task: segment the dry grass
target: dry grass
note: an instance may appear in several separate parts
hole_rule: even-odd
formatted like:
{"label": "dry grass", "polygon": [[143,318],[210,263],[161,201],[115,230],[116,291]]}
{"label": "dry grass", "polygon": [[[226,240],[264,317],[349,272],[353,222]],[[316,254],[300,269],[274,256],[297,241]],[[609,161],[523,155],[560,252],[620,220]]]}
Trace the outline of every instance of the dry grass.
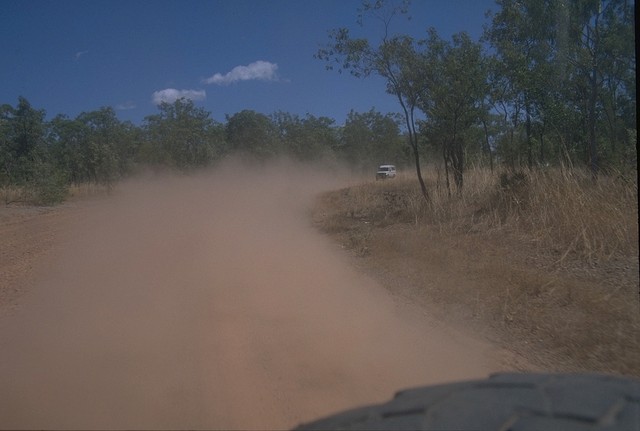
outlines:
{"label": "dry grass", "polygon": [[535,240],[544,246],[562,252],[561,260],[565,259],[570,252],[590,262],[595,262],[618,255],[638,254],[638,217],[637,184],[623,181],[618,178],[602,177],[595,184],[586,174],[579,172],[563,172],[559,174],[529,173],[530,183],[537,186],[529,186],[528,207],[523,212],[522,229],[529,232]]}
{"label": "dry grass", "polygon": [[[479,169],[466,173],[464,192],[450,196],[442,184],[433,186],[434,178],[428,178],[431,182],[431,205],[427,204],[420,193],[416,179],[406,174],[393,181],[370,182],[339,191],[340,195],[328,195],[328,201],[333,200],[349,218],[367,221],[379,226],[400,223],[435,226],[442,232],[470,233],[484,231],[506,231],[518,234],[523,241],[535,243],[560,255],[559,263],[570,256],[592,262],[607,260],[617,255],[638,254],[638,222],[637,183],[609,177],[601,177],[595,184],[585,172],[560,170],[532,171],[498,175]],[[339,226],[326,226],[327,230],[340,230]],[[337,219],[329,223],[340,223]]]}
{"label": "dry grass", "polygon": [[77,199],[90,197],[107,195],[112,192],[113,186],[97,184],[93,183],[82,183],[78,184],[72,184],[69,189],[69,199]]}
{"label": "dry grass", "polygon": [[638,285],[638,224],[637,183],[604,176],[595,183],[584,172],[560,170],[536,171],[497,175],[484,170],[472,170],[465,177],[465,191],[450,197],[435,176],[427,179],[433,196],[431,206],[422,198],[416,181],[410,175],[393,181],[367,183],[323,195],[314,214],[318,225],[366,260],[368,266],[382,278],[390,289],[437,306],[446,315],[454,315],[478,325],[488,325],[513,347],[532,350],[545,368],[609,371],[640,375],[640,309]]}
{"label": "dry grass", "polygon": [[2,186],[0,189],[0,200],[6,205],[16,203],[23,202],[27,199],[26,192],[24,188],[13,186]]}
{"label": "dry grass", "polygon": [[0,201],[4,203],[4,205],[33,206],[51,206],[59,203],[61,199],[57,196],[47,194],[47,190],[34,187],[15,186],[11,185],[0,186]]}
{"label": "dry grass", "polygon": [[[0,187],[0,202],[6,205],[41,205],[40,198],[33,188],[18,186],[5,186]],[[74,184],[70,186],[66,194],[66,199],[74,199],[100,196],[111,193],[113,186],[100,185],[93,183],[82,183],[80,184]]]}

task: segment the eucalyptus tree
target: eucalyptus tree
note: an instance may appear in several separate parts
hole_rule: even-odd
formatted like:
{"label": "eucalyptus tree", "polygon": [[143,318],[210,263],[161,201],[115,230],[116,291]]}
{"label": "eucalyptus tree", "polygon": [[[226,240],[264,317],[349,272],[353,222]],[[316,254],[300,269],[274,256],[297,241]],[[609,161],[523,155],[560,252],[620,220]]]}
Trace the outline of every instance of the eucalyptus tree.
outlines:
{"label": "eucalyptus tree", "polygon": [[159,113],[145,118],[146,143],[141,150],[143,159],[151,163],[169,166],[182,170],[189,170],[194,168],[206,166],[216,159],[225,150],[225,144],[222,126],[210,118],[210,113],[202,108],[196,108],[192,100],[181,98],[172,103],[163,102],[159,106]]}
{"label": "eucalyptus tree", "polygon": [[278,131],[275,125],[267,115],[250,110],[244,110],[230,116],[226,115],[227,122],[225,127],[226,137],[230,151],[234,151],[240,153],[262,160],[278,155],[282,152],[282,144],[278,137]]}
{"label": "eucalyptus tree", "polygon": [[[626,0],[575,0],[568,2],[560,2],[560,15],[564,25],[559,30],[559,39],[566,42],[560,46],[560,55],[566,67],[565,81],[570,92],[574,97],[574,104],[586,122],[585,126],[588,145],[588,159],[592,174],[596,177],[601,167],[600,154],[618,153],[622,145],[623,158],[635,150],[635,142],[630,142],[628,130],[636,130],[636,63],[634,39],[634,2]],[[609,147],[601,145],[605,142],[604,136],[608,137]]]}
{"label": "eucalyptus tree", "polygon": [[42,161],[46,156],[45,135],[46,137],[45,111],[33,108],[27,99],[23,97],[19,97],[15,108],[7,104],[0,107],[0,158],[2,173],[5,181],[15,184],[23,184],[38,175],[36,164]]}
{"label": "eucalyptus tree", "polygon": [[4,104],[0,108],[0,185],[15,185],[20,187],[23,192],[20,199],[30,203],[48,205],[57,203],[63,200],[67,193],[67,179],[63,172],[59,171],[52,159],[50,149],[47,142],[48,126],[44,120],[46,111],[33,108],[26,98],[20,97],[15,108]]}
{"label": "eucalyptus tree", "polygon": [[480,123],[486,109],[483,103],[487,89],[487,77],[485,63],[480,44],[472,41],[466,33],[453,34],[451,42],[444,41],[438,35],[434,28],[428,30],[428,38],[419,43],[425,47],[419,54],[421,61],[420,70],[429,72],[423,74],[422,90],[419,94],[418,106],[426,114],[425,129],[424,133],[442,149],[448,190],[449,188],[449,169],[451,169],[458,193],[462,190],[465,165],[465,150],[471,127]]}
{"label": "eucalyptus tree", "polygon": [[492,101],[511,121],[511,137],[523,123],[528,165],[534,162],[532,135],[539,135],[539,160],[544,161],[545,153],[544,134],[552,133],[556,140],[555,153],[567,155],[570,160],[580,157],[588,163],[594,179],[604,163],[616,163],[616,160],[635,159],[636,101],[636,81],[634,33],[634,2],[629,0],[497,0],[499,11],[491,15],[491,23],[484,33],[494,50]]}
{"label": "eucalyptus tree", "polygon": [[5,185],[11,183],[12,171],[12,167],[14,163],[14,158],[11,152],[10,137],[10,131],[11,127],[10,120],[11,113],[13,108],[8,104],[2,104],[0,107],[0,185]]}
{"label": "eucalyptus tree", "polygon": [[123,135],[120,121],[119,121],[112,107],[103,107],[98,110],[81,113],[76,119],[83,127],[84,133],[82,147],[85,167],[90,181],[111,186],[122,174],[119,169],[120,161],[118,146],[123,140]]}
{"label": "eucalyptus tree", "polygon": [[70,182],[78,184],[89,180],[89,173],[85,161],[86,157],[85,152],[86,133],[84,124],[80,121],[76,119],[71,119],[62,114],[59,114],[50,121],[48,140],[52,156],[59,168],[66,173]]}
{"label": "eucalyptus tree", "polygon": [[489,87],[485,100],[498,117],[497,121],[499,133],[498,131],[496,138],[500,145],[496,148],[502,160],[513,167],[519,158],[519,135],[521,115],[523,108],[521,100],[517,95],[518,92],[514,84],[507,76],[505,64],[498,59],[494,54],[487,58],[488,72],[488,78],[487,80]]}
{"label": "eucalyptus tree", "polygon": [[422,177],[418,144],[418,136],[416,132],[416,112],[419,88],[417,76],[420,72],[416,67],[416,44],[412,37],[404,36],[391,36],[390,31],[390,23],[396,16],[408,13],[408,1],[393,3],[380,0],[364,0],[358,16],[358,24],[363,25],[364,17],[371,16],[382,23],[382,33],[380,41],[375,45],[363,38],[353,38],[347,28],[334,29],[330,32],[327,46],[318,50],[315,57],[325,62],[328,70],[336,68],[340,72],[344,70],[348,71],[357,78],[365,78],[372,75],[381,76],[386,82],[386,91],[397,98],[403,113],[409,141],[415,164],[416,173],[424,198],[431,203],[430,196]]}
{"label": "eucalyptus tree", "polygon": [[558,81],[554,68],[555,19],[557,12],[558,0],[496,0],[497,4],[500,8],[497,13],[491,15],[491,25],[485,29],[485,37],[495,49],[494,81],[499,87],[494,90],[495,101],[507,110],[504,116],[509,117],[514,128],[522,122],[525,128],[525,148],[527,163],[530,167],[534,165],[534,154],[532,130],[533,123],[540,120],[540,113],[545,97]]}
{"label": "eucalyptus tree", "polygon": [[74,120],[62,115],[57,115],[49,124],[48,141],[52,157],[59,169],[67,175],[69,181],[73,183],[92,182],[109,186],[128,172],[131,142],[128,138],[125,126],[118,119],[113,108],[104,107],[94,111],[82,112]]}
{"label": "eucalyptus tree", "polygon": [[297,115],[279,111],[271,115],[271,120],[277,130],[278,138],[282,146],[282,151],[291,156],[299,160],[307,161],[321,159],[329,159],[334,157],[334,152],[338,144],[338,132],[334,126],[335,120],[327,117],[318,117],[308,114],[303,118]]}
{"label": "eucalyptus tree", "polygon": [[396,114],[382,114],[372,109],[361,114],[351,110],[348,115],[342,131],[342,144],[340,148],[340,155],[352,165],[361,167],[368,166],[369,171],[372,165],[376,165],[389,163],[394,164],[405,164],[406,156],[404,151],[403,138],[400,132],[399,120]]}
{"label": "eucalyptus tree", "polygon": [[305,138],[304,145],[298,153],[301,160],[332,160],[335,156],[335,150],[338,145],[338,130],[335,126],[335,120],[331,118],[324,116],[317,117],[308,113],[301,121],[302,129]]}

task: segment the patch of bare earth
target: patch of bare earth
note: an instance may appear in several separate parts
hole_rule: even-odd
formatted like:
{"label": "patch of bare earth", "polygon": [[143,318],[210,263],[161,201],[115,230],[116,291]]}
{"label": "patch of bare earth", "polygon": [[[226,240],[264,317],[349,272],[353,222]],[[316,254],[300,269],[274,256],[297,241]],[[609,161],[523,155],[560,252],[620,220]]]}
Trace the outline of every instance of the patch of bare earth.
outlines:
{"label": "patch of bare earth", "polygon": [[44,260],[55,252],[55,248],[59,241],[59,235],[74,214],[71,210],[72,205],[69,204],[57,207],[39,207],[16,205],[10,205],[0,206],[0,316],[12,312],[17,306],[22,297],[30,292],[34,282],[36,274]]}
{"label": "patch of bare earth", "polygon": [[617,256],[588,263],[563,252],[546,249],[515,231],[475,225],[470,220],[461,230],[417,221],[396,211],[399,200],[405,199],[404,209],[414,206],[404,195],[403,186],[367,184],[327,193],[318,199],[313,214],[315,225],[352,253],[354,263],[376,278],[393,294],[419,304],[449,322],[476,330],[492,341],[527,358],[540,369],[550,371],[596,371],[640,376],[640,305],[637,255]]}

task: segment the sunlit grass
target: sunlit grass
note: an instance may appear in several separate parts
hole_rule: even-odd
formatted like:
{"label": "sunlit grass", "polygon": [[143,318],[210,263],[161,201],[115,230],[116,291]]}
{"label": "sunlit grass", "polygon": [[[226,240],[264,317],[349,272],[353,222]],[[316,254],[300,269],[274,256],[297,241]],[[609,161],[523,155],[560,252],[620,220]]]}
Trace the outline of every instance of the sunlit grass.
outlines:
{"label": "sunlit grass", "polygon": [[499,174],[485,169],[474,169],[465,173],[465,186],[460,194],[453,187],[450,194],[443,180],[433,172],[426,175],[431,204],[423,198],[417,181],[411,173],[405,172],[393,180],[367,182],[343,191],[349,198],[343,201],[343,209],[350,217],[368,219],[373,223],[386,224],[400,222],[435,227],[441,231],[466,232],[510,230],[523,239],[560,252],[562,257],[572,253],[589,260],[609,258],[617,253],[628,254],[638,252],[638,224],[637,183],[604,176],[594,183],[587,171],[554,169],[542,171],[533,170]]}

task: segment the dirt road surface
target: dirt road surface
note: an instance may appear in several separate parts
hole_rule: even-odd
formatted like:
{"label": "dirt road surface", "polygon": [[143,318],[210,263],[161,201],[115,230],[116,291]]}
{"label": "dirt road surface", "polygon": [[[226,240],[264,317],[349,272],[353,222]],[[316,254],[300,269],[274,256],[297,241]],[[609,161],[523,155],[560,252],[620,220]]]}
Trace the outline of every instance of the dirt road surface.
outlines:
{"label": "dirt road surface", "polygon": [[400,388],[485,376],[506,366],[490,345],[432,319],[423,309],[395,300],[373,280],[355,270],[338,247],[313,229],[306,210],[315,192],[338,186],[344,180],[282,164],[246,173],[231,164],[207,175],[167,179],[152,178],[124,184],[110,198],[77,203],[68,207],[15,220],[0,220],[3,313],[0,318],[0,428],[130,428],[283,429],[340,410],[387,399]]}

